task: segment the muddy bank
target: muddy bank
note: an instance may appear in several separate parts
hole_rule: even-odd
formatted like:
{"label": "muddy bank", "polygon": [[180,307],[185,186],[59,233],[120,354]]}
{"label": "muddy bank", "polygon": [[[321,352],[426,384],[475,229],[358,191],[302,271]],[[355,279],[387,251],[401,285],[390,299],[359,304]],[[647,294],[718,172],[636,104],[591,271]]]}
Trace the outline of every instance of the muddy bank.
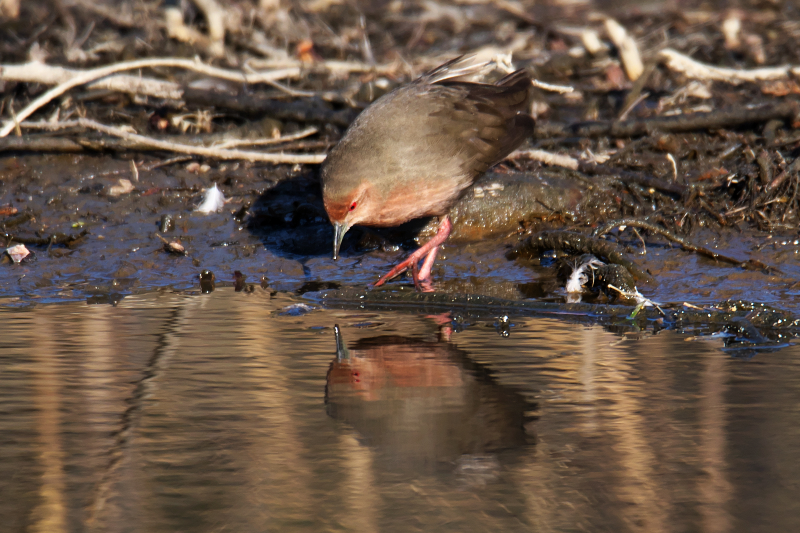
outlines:
{"label": "muddy bank", "polygon": [[[322,209],[317,178],[313,169],[271,168],[236,163],[202,172],[180,164],[140,173],[133,192],[114,196],[108,190],[130,171],[127,162],[101,157],[71,156],[25,157],[2,161],[3,204],[26,206],[22,212],[4,217],[6,232],[19,242],[26,239],[47,239],[55,234],[82,236],[66,244],[29,245],[37,260],[14,264],[6,257],[0,278],[6,302],[116,297],[135,292],[167,287],[181,290],[195,287],[201,269],[213,270],[219,284],[232,283],[237,270],[251,283],[265,283],[275,289],[301,292],[322,284],[366,286],[415,245],[420,226],[385,232],[355,231],[346,243],[344,257],[336,263],[330,257],[332,231]],[[521,262],[508,260],[504,255],[534,227],[560,226],[565,220],[549,211],[555,207],[565,216],[578,218],[594,213],[584,205],[615,205],[613,188],[583,188],[582,183],[548,173],[509,173],[487,175],[455,208],[455,239],[445,246],[435,272],[437,288],[445,292],[476,294],[506,298],[561,298],[552,263],[545,258]],[[793,240],[767,239],[757,232],[697,230],[692,236],[698,242],[744,258],[756,257],[767,263],[781,264],[781,273],[765,273],[728,266],[678,250],[655,239],[647,239],[647,254],[641,254],[641,243],[634,237],[622,236],[621,245],[630,247],[634,259],[660,281],[657,289],[646,293],[657,301],[687,301],[699,304],[739,298],[768,303],[786,309],[797,310],[796,263],[792,261],[799,247]],[[194,211],[213,180],[230,200],[221,212],[205,215]],[[168,253],[158,235],[184,244],[187,256]],[[173,219],[174,229],[160,227],[166,214]]]}

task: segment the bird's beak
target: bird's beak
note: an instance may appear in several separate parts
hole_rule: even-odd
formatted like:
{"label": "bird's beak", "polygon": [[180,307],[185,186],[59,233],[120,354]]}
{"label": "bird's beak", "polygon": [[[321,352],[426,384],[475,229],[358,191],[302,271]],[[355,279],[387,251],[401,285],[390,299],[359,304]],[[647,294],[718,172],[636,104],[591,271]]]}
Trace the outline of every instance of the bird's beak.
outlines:
{"label": "bird's beak", "polygon": [[338,259],[340,249],[344,236],[350,227],[345,223],[333,222],[334,230],[333,257],[334,260]]}
{"label": "bird's beak", "polygon": [[341,361],[350,359],[350,353],[346,346],[339,327],[337,323],[334,329],[335,335],[336,347],[337,359]]}

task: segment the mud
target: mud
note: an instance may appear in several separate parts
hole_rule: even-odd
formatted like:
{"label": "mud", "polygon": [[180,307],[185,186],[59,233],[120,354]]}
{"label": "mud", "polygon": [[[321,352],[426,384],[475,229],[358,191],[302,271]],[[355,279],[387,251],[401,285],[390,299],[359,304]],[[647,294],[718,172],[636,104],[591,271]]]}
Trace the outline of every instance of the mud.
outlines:
{"label": "mud", "polygon": [[[366,286],[416,245],[418,237],[426,235],[423,221],[390,231],[354,230],[345,242],[343,259],[335,263],[330,257],[332,231],[322,207],[316,171],[306,168],[265,168],[254,165],[231,163],[203,172],[187,170],[186,164],[163,167],[150,172],[140,172],[132,192],[114,197],[108,193],[123,175],[132,178],[127,160],[76,155],[46,155],[3,159],[1,205],[20,206],[24,211],[5,217],[7,242],[39,240],[48,243],[51,235],[86,235],[66,244],[28,244],[37,260],[14,265],[5,255],[0,282],[5,302],[119,298],[129,293],[164,288],[180,290],[196,287],[201,270],[212,270],[220,284],[233,283],[234,271],[241,271],[249,284],[264,281],[275,289],[305,292],[309,286]],[[585,206],[613,205],[613,194],[598,188],[581,188],[582,183],[548,175],[508,173],[486,175],[454,209],[454,239],[448,243],[434,272],[437,289],[450,293],[479,294],[504,298],[560,298],[555,270],[545,257],[520,263],[506,259],[506,253],[535,228],[563,225],[563,219],[550,214],[554,207],[569,217],[588,218],[593,210]],[[703,304],[735,298],[767,303],[793,311],[799,310],[796,257],[800,246],[795,239],[770,237],[756,231],[697,231],[692,238],[727,253],[780,266],[781,273],[764,274],[717,263],[648,239],[646,255],[634,237],[624,237],[621,244],[659,281],[659,287],[646,295],[661,301]],[[214,181],[229,200],[221,213],[205,215],[192,211]],[[186,257],[165,253],[159,234],[186,246]],[[175,229],[160,233],[163,218],[171,217]],[[408,284],[401,280],[390,286]]]}

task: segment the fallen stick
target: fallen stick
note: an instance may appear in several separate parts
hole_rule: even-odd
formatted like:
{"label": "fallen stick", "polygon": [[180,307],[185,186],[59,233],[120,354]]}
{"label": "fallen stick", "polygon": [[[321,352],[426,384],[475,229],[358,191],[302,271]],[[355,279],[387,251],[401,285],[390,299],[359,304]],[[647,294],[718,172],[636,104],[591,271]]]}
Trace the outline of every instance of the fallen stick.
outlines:
{"label": "fallen stick", "polygon": [[229,149],[241,146],[257,146],[272,145],[300,139],[316,134],[319,130],[314,127],[310,127],[295,133],[284,135],[279,137],[263,139],[234,139],[226,140],[219,144],[212,146],[217,149]]}
{"label": "fallen stick", "polygon": [[558,166],[592,175],[605,174],[613,176],[626,183],[631,182],[647,187],[678,195],[682,195],[687,190],[687,186],[676,182],[668,182],[653,176],[637,173],[614,167],[579,160],[570,156],[539,150],[518,150],[509,155],[506,159],[518,159],[525,158],[540,162],[547,165]]}
{"label": "fallen stick", "polygon": [[[158,67],[173,67],[182,68],[215,77],[243,83],[256,83],[290,77],[296,77],[300,75],[300,68],[293,68],[248,74],[209,66],[197,61],[177,58],[158,58],[124,62],[81,72],[70,79],[63,82],[44,93],[19,112],[14,120],[7,121],[5,125],[0,129],[0,137],[4,137],[12,131],[17,123],[23,121],[40,108],[74,87],[88,83],[122,71]],[[0,73],[6,68],[0,67]]]}
{"label": "fallen stick", "polygon": [[[122,74],[118,74],[88,83],[86,88],[93,89],[103,89],[126,93],[169,99],[180,100],[183,94],[183,87],[178,83],[151,78]],[[37,62],[32,62],[27,64],[17,65],[0,65],[0,80],[30,83],[38,83],[46,85],[55,85],[67,82],[87,71],[66,68]]]}
{"label": "fallen stick", "polygon": [[769,182],[765,188],[766,192],[769,193],[773,191],[779,187],[787,178],[797,173],[800,169],[800,157],[798,157],[789,165],[776,177],[771,181]]}
{"label": "fallen stick", "polygon": [[656,132],[669,133],[677,133],[708,129],[719,129],[756,123],[762,123],[777,119],[790,120],[800,117],[800,103],[792,101],[786,101],[773,105],[762,106],[754,109],[740,108],[708,112],[704,112],[621,121],[606,121],[582,122],[571,124],[564,124],[549,122],[537,122],[533,136],[538,139],[549,139],[553,137],[631,137],[651,134]]}
{"label": "fallen stick", "polygon": [[[94,130],[135,143],[157,149],[175,152],[229,160],[234,159],[267,162],[279,164],[317,164],[322,162],[327,154],[300,154],[268,153],[204,147],[155,139],[123,130],[123,129],[102,124],[90,119],[82,118],[58,123],[38,123],[37,126],[49,129],[60,129],[77,126]],[[88,144],[95,141],[87,140]]]}
{"label": "fallen stick", "polygon": [[44,152],[67,153],[77,153],[86,150],[81,144],[72,139],[46,136],[24,136],[20,137],[15,136],[0,138],[0,152],[12,151],[27,152]]}
{"label": "fallen stick", "polygon": [[528,159],[541,162],[548,165],[552,165],[577,170],[579,167],[580,162],[576,159],[570,156],[539,150],[518,150],[507,156],[507,159]]}
{"label": "fallen stick", "polygon": [[625,183],[634,183],[646,187],[681,196],[689,189],[686,185],[676,182],[669,182],[651,175],[629,171],[620,168],[586,162],[580,162],[578,169],[581,173],[592,175],[606,175],[611,176]]}
{"label": "fallen stick", "polygon": [[800,76],[800,66],[787,65],[746,70],[747,69],[735,69],[711,66],[697,61],[670,48],[660,51],[659,56],[668,68],[682,73],[688,77],[696,79],[722,81],[733,84],[739,84],[745,82],[765,81],[786,78],[793,76]]}

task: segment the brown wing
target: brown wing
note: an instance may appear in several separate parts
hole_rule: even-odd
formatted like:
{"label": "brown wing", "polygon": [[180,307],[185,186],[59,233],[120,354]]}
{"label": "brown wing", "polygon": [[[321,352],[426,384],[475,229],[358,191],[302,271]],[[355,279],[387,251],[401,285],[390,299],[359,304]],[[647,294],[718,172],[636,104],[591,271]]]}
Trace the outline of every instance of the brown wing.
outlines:
{"label": "brown wing", "polygon": [[520,145],[533,131],[534,119],[526,113],[531,91],[531,80],[526,71],[520,70],[510,74],[494,85],[444,81],[432,87],[440,87],[461,93],[462,97],[446,100],[445,106],[430,114],[441,121],[443,130],[458,138],[467,145],[471,153],[466,152],[462,167],[474,180],[490,167],[500,161]]}
{"label": "brown wing", "polygon": [[490,62],[479,62],[475,60],[475,56],[470,54],[457,57],[425,73],[411,83],[421,85],[425,84],[428,85],[439,83],[448,80],[465,82],[474,80],[470,79],[482,72],[488,70],[491,64]]}

